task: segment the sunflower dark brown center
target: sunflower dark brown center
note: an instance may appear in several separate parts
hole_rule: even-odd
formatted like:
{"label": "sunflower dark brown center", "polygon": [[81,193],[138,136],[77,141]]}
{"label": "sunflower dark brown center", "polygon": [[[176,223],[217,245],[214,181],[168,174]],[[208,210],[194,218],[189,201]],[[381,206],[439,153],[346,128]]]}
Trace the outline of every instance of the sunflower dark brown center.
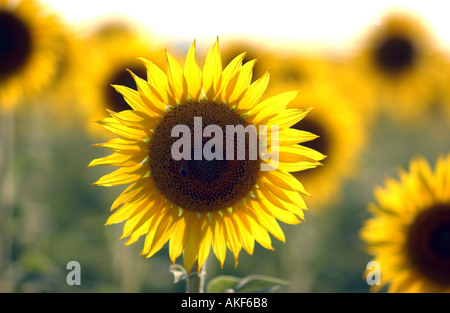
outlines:
{"label": "sunflower dark brown center", "polygon": [[9,13],[4,11],[0,11],[0,76],[5,75],[18,70],[23,66],[31,53],[32,47],[32,41],[29,28],[20,19]]}
{"label": "sunflower dark brown center", "polygon": [[399,36],[393,36],[386,39],[379,44],[375,51],[375,61],[378,66],[384,71],[389,73],[394,74],[398,73],[409,68],[413,65],[417,52],[415,47],[413,43],[407,38]]}
{"label": "sunflower dark brown center", "polygon": [[[172,109],[160,122],[152,137],[149,148],[149,162],[152,175],[158,188],[166,198],[184,209],[196,212],[211,212],[228,208],[248,194],[255,184],[260,168],[260,160],[258,155],[256,159],[250,159],[250,150],[256,148],[249,145],[249,134],[246,132],[245,145],[245,159],[239,160],[237,156],[239,150],[237,138],[229,139],[234,136],[227,133],[227,125],[248,127],[248,125],[243,118],[233,112],[225,105],[206,102],[189,102]],[[222,159],[218,158],[207,160],[203,154],[202,159],[195,159],[194,155],[198,149],[203,149],[216,134],[211,137],[202,136],[201,144],[195,144],[194,131],[194,117],[202,117],[202,131],[209,125],[218,125],[223,131],[222,138],[218,138],[223,144]],[[171,137],[172,128],[179,125],[186,125],[190,130],[191,159],[176,160],[171,153],[172,146],[181,137]],[[233,142],[234,155],[233,159],[227,158],[227,140]],[[210,150],[216,152],[215,147]]]}
{"label": "sunflower dark brown center", "polygon": [[133,62],[131,66],[127,64],[123,66],[117,67],[117,71],[113,72],[112,74],[105,84],[104,89],[106,93],[106,98],[108,105],[108,109],[109,109],[115,112],[119,112],[125,110],[130,110],[131,108],[120,93],[119,93],[110,85],[119,85],[128,87],[136,90],[136,85],[134,79],[126,69],[128,68],[130,70],[140,78],[146,78],[146,69],[142,66]]}
{"label": "sunflower dark brown center", "polygon": [[423,275],[438,283],[446,285],[450,284],[450,204],[441,204],[419,214],[411,225],[407,239],[407,251],[412,262]]}

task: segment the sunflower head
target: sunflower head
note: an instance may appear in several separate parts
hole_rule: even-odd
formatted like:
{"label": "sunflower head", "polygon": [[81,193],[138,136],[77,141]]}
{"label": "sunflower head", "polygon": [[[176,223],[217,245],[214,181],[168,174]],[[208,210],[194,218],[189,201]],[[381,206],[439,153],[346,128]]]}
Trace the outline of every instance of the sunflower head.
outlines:
{"label": "sunflower head", "polygon": [[12,1],[8,0],[1,0],[0,5],[0,106],[8,108],[12,107],[25,98],[36,95],[51,80],[58,57],[58,44],[57,39],[59,22],[56,16],[45,13],[43,8],[38,2],[31,0]]}
{"label": "sunflower head", "polygon": [[6,76],[12,72],[17,71],[26,63],[27,58],[31,52],[32,46],[32,36],[28,27],[24,21],[20,19],[21,18],[5,10],[0,10],[0,73]]}
{"label": "sunflower head", "polygon": [[361,231],[361,237],[366,242],[369,253],[373,254],[380,265],[384,280],[381,285],[389,285],[388,292],[450,292],[450,185],[450,154],[446,157],[439,157],[434,172],[424,158],[418,158],[411,161],[409,172],[401,172],[399,181],[389,179],[386,183],[386,187],[377,189],[375,194],[377,203],[369,205],[374,217],[366,222]]}
{"label": "sunflower head", "polygon": [[387,113],[388,117],[403,123],[415,123],[419,118],[423,119],[430,107],[436,100],[441,74],[441,55],[438,50],[432,33],[422,18],[413,13],[392,11],[386,14],[386,18],[382,18],[381,25],[374,27],[366,34],[354,61],[356,66],[353,70],[358,72],[359,79],[370,87],[373,104],[380,105],[380,113]]}
{"label": "sunflower head", "polygon": [[417,16],[410,14],[391,12],[383,20],[380,26],[377,26],[371,34],[367,48],[370,50],[372,66],[378,70],[381,75],[390,76],[394,78],[413,70],[418,66],[421,67],[422,58],[433,48],[433,41],[430,32],[424,23],[422,19]]}
{"label": "sunflower head", "polygon": [[95,184],[106,186],[130,184],[111,206],[114,211],[106,224],[125,222],[123,237],[129,237],[127,244],[135,243],[141,236],[145,236],[143,255],[150,258],[169,241],[169,256],[173,263],[182,253],[186,269],[190,270],[196,260],[200,269],[209,254],[211,246],[222,266],[225,260],[227,248],[233,253],[236,266],[241,248],[252,254],[255,240],[267,249],[273,249],[269,233],[281,241],[286,240],[277,220],[290,224],[299,224],[304,218],[305,203],[301,195],[307,194],[301,183],[288,173],[316,167],[324,157],[321,153],[299,144],[313,138],[310,133],[289,128],[305,117],[311,109],[287,109],[287,104],[296,97],[297,92],[286,92],[261,101],[269,79],[268,71],[252,83],[252,70],[256,60],[250,60],[244,64],[245,53],[239,54],[223,69],[218,40],[207,54],[203,68],[197,65],[195,41],[190,48],[183,68],[168,52],[166,73],[148,59],[138,58],[147,69],[147,81],[131,72],[138,90],[118,85],[114,86],[132,109],[119,112],[110,112],[111,116],[99,122],[120,137],[99,145],[115,151],[112,155],[92,161],[91,166],[103,164],[119,166],[118,170],[99,179]]}

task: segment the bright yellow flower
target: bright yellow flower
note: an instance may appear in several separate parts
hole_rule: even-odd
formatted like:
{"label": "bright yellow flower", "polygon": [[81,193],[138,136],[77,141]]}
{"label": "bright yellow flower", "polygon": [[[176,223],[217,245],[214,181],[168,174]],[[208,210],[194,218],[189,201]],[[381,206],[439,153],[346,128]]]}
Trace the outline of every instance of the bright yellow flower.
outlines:
{"label": "bright yellow flower", "polygon": [[421,157],[411,161],[409,172],[401,171],[399,174],[400,180],[387,179],[385,188],[379,188],[375,189],[376,204],[370,204],[369,208],[374,217],[367,221],[361,231],[361,237],[366,242],[368,251],[380,265],[381,275],[381,286],[389,285],[388,292],[450,292],[450,155],[439,158],[433,172],[427,161]]}
{"label": "bright yellow flower", "polygon": [[8,109],[18,104],[19,102],[34,96],[45,86],[49,83],[53,76],[58,59],[58,49],[57,38],[60,24],[56,17],[45,13],[45,9],[38,3],[32,0],[22,0],[18,2],[10,0],[0,0],[0,108]]}
{"label": "bright yellow flower", "polygon": [[91,64],[86,56],[86,48],[79,31],[67,25],[61,25],[58,39],[59,49],[58,53],[60,57],[55,67],[55,72],[50,83],[51,89],[45,91],[35,98],[35,102],[38,103],[41,109],[45,107],[47,114],[54,125],[60,129],[72,125],[79,125],[81,113],[78,111],[82,102],[82,97],[84,76]]}
{"label": "bright yellow flower", "polygon": [[[115,86],[133,110],[125,110],[101,121],[104,126],[121,137],[99,145],[115,151],[112,155],[92,161],[90,167],[102,164],[120,167],[116,171],[102,177],[95,184],[105,186],[131,184],[114,202],[111,209],[115,211],[107,221],[108,225],[125,221],[122,238],[129,237],[127,244],[135,243],[141,236],[146,236],[141,254],[150,257],[157,252],[169,241],[169,256],[173,263],[182,253],[186,270],[190,270],[197,259],[199,269],[208,257],[211,247],[223,267],[228,247],[233,254],[236,266],[241,248],[253,254],[255,240],[267,249],[273,249],[269,233],[281,241],[286,240],[277,220],[290,224],[299,224],[304,218],[305,203],[301,195],[307,193],[300,182],[289,173],[316,167],[325,156],[300,144],[314,137],[310,133],[289,128],[306,116],[311,109],[286,109],[287,104],[296,97],[297,92],[288,92],[260,101],[269,81],[268,72],[252,83],[252,69],[256,60],[241,65],[246,53],[239,54],[223,70],[218,40],[207,54],[203,70],[197,64],[195,42],[191,45],[183,69],[171,54],[166,54],[168,64],[166,73],[147,59],[139,59],[147,67],[147,81],[132,74],[137,84],[137,91],[123,86]],[[256,158],[225,160],[175,160],[170,152],[177,139],[171,136],[172,127],[182,124],[192,129],[194,117],[202,117],[203,126],[215,124],[224,129],[226,125],[258,126],[265,125],[272,131],[279,127],[279,132],[259,131],[259,135],[268,133],[267,150],[272,155],[278,154],[278,168],[272,171],[262,170],[262,166],[268,164],[264,154],[258,153]],[[250,153],[249,144],[244,147]],[[227,138],[225,131],[223,139]]]}

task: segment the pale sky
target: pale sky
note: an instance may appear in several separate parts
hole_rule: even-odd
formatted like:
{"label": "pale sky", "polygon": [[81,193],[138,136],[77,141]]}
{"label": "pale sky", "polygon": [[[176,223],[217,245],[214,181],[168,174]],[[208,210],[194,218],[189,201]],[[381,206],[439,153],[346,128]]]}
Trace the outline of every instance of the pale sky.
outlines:
{"label": "pale sky", "polygon": [[361,1],[350,0],[330,1],[319,0],[315,1],[263,0],[258,1],[248,0],[186,0],[182,1],[168,0],[76,0],[41,0],[49,4],[66,17],[68,22],[74,24],[92,22],[99,18],[116,15],[130,18],[153,32],[166,38],[190,41],[194,39],[208,39],[208,44],[218,36],[238,36],[249,35],[256,38],[266,38],[272,40],[287,41],[294,40],[327,45],[344,44],[356,36],[366,27],[374,27],[375,22],[380,18],[382,23],[383,12],[388,8],[397,7],[410,9],[424,17],[436,33],[438,40],[450,48],[450,21],[445,1],[430,0],[426,1],[387,1],[383,0]]}

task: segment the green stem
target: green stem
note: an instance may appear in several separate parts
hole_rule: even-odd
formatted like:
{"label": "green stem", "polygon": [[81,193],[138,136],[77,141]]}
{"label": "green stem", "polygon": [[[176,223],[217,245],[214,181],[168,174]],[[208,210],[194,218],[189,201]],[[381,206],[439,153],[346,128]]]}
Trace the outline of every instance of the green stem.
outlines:
{"label": "green stem", "polygon": [[10,259],[12,247],[12,232],[13,228],[11,224],[13,223],[12,217],[14,205],[15,187],[14,175],[15,141],[15,115],[13,109],[6,112],[0,110],[0,292],[11,292],[12,288],[12,284],[10,278]]}
{"label": "green stem", "polygon": [[206,261],[201,268],[199,273],[197,264],[194,264],[191,271],[190,275],[187,276],[186,281],[186,293],[204,293],[204,289],[206,273]]}

